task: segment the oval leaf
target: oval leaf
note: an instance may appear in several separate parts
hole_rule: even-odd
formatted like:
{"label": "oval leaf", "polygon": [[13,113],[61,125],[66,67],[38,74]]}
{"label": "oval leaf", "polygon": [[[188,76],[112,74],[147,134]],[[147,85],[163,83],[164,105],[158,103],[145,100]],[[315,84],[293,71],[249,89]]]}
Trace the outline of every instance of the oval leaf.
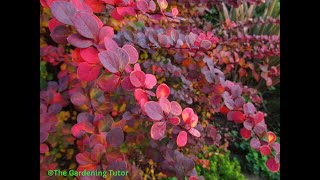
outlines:
{"label": "oval leaf", "polygon": [[119,57],[115,52],[108,50],[107,51],[103,51],[98,54],[100,61],[104,67],[108,70],[113,73],[115,73],[119,72],[120,62]]}
{"label": "oval leaf", "polygon": [[182,147],[186,145],[187,141],[187,132],[186,131],[182,131],[178,134],[176,142],[179,147]]}
{"label": "oval leaf", "polygon": [[106,138],[107,144],[111,146],[112,147],[117,147],[121,145],[123,143],[124,139],[124,134],[121,128],[115,128],[113,129],[112,129],[107,133]]}
{"label": "oval leaf", "polygon": [[93,40],[89,39],[84,37],[79,34],[71,34],[67,39],[68,42],[72,45],[79,48],[86,48],[92,45],[93,45]]}
{"label": "oval leaf", "polygon": [[72,17],[72,21],[74,25],[74,26],[79,33],[84,36],[84,37],[93,39],[98,35],[99,31],[99,25],[97,21],[96,20],[95,15],[86,13],[84,12],[79,11],[75,13],[76,14]]}
{"label": "oval leaf", "polygon": [[54,17],[59,21],[65,24],[72,25],[73,25],[73,23],[71,19],[75,13],[76,12],[76,8],[69,2],[63,1],[56,1],[51,4],[51,11]]}
{"label": "oval leaf", "polygon": [[164,117],[162,109],[159,103],[153,101],[149,101],[147,102],[146,102],[144,106],[145,110],[145,111],[148,116],[149,117],[154,120],[160,120]]}
{"label": "oval leaf", "polygon": [[151,128],[151,135],[152,139],[156,140],[160,140],[164,137],[166,128],[166,122],[157,122],[153,124]]}

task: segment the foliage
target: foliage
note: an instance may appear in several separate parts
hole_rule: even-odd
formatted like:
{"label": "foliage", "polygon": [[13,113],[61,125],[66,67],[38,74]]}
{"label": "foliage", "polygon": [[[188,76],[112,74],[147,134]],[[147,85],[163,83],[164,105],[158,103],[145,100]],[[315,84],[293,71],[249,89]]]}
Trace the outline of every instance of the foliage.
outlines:
{"label": "foliage", "polygon": [[203,175],[205,179],[215,180],[224,179],[244,180],[246,179],[242,173],[241,172],[241,168],[239,163],[235,157],[231,160],[230,156],[230,152],[214,152],[210,151],[209,155],[212,154],[211,156],[207,157],[203,154],[199,154],[199,158],[198,163],[196,167],[196,169],[199,175]]}
{"label": "foliage", "polygon": [[235,145],[239,146],[240,149],[245,152],[245,159],[243,164],[245,165],[244,168],[247,172],[257,175],[261,176],[260,177],[272,180],[276,179],[280,179],[280,172],[274,173],[270,172],[266,167],[265,165],[267,160],[267,157],[262,155],[258,152],[250,148],[250,146],[248,142],[240,142],[239,144],[235,143]]}
{"label": "foliage", "polygon": [[[250,147],[258,150],[268,158],[266,165],[271,172],[278,172],[280,165],[280,145],[275,134],[268,130],[265,120],[266,114],[257,108],[263,103],[257,89],[262,86],[269,87],[279,82],[280,65],[268,60],[280,57],[280,41],[278,35],[251,35],[240,29],[253,27],[241,22],[235,22],[227,18],[216,28],[205,27],[202,31],[191,18],[199,18],[201,7],[221,7],[242,8],[242,2],[259,5],[263,2],[259,0],[235,1],[212,1],[195,6],[195,2],[179,3],[163,0],[125,0],[41,0],[44,21],[52,18],[46,23],[41,23],[41,33],[50,32],[51,41],[43,35],[41,42],[41,61],[48,63],[57,70],[55,80],[47,82],[47,87],[40,90],[40,132],[41,178],[46,178],[45,170],[52,169],[58,165],[49,150],[56,151],[52,139],[62,144],[61,135],[64,140],[71,132],[72,136],[66,144],[58,148],[67,149],[75,144],[79,152],[73,156],[77,163],[77,170],[128,170],[131,177],[142,178],[139,168],[143,164],[131,157],[134,145],[139,144],[138,151],[144,152],[136,158],[147,158],[152,160],[151,166],[160,176],[195,179],[200,179],[194,165],[202,146],[221,146],[221,136],[218,129],[211,122],[220,117],[239,126],[241,138],[250,141]],[[76,110],[77,116],[60,130],[58,120],[67,111]],[[194,26],[185,26],[189,20]],[[188,12],[184,6],[194,9]],[[269,22],[278,25],[272,18]],[[71,143],[73,137],[76,143]],[[226,168],[226,174],[231,169]]]}

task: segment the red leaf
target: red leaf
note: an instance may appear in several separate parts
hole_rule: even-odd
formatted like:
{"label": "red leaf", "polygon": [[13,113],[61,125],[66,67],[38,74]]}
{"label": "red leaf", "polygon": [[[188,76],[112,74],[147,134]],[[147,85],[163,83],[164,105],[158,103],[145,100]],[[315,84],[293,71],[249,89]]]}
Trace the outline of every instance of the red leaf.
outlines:
{"label": "red leaf", "polygon": [[182,113],[182,109],[180,105],[180,104],[175,101],[172,101],[171,104],[171,114],[176,115],[174,116],[178,116]]}
{"label": "red leaf", "polygon": [[121,85],[123,89],[129,91],[133,91],[135,88],[132,84],[130,80],[130,77],[129,76],[125,77],[121,82]]}
{"label": "red leaf", "polygon": [[156,95],[158,99],[163,96],[163,97],[168,98],[170,94],[170,88],[165,84],[163,83],[159,85],[156,90]]}
{"label": "red leaf", "polygon": [[149,101],[145,103],[144,108],[145,106],[145,111],[149,118],[153,119],[154,120],[160,120],[164,117],[162,108],[161,107],[159,103],[153,101]]}
{"label": "red leaf", "polygon": [[67,42],[67,38],[71,33],[71,31],[64,25],[59,25],[61,26],[56,26],[52,31],[50,34],[51,37],[56,43],[61,44],[66,44]]}
{"label": "red leaf", "polygon": [[156,140],[160,140],[164,137],[166,129],[166,122],[156,122],[152,125],[151,130],[151,135],[152,139]]}
{"label": "red leaf", "polygon": [[126,44],[121,48],[123,49],[127,52],[130,58],[129,63],[131,64],[135,64],[137,61],[139,57],[138,51],[132,46],[132,45]]}
{"label": "red leaf", "polygon": [[256,125],[263,121],[264,119],[264,113],[260,111],[258,111],[255,116],[254,121],[255,121],[255,125]]}
{"label": "red leaf", "polygon": [[49,20],[48,23],[48,27],[50,31],[51,33],[55,27],[60,25],[64,25],[64,24],[60,22],[55,18],[53,18]]}
{"label": "red leaf", "polygon": [[176,142],[179,147],[182,147],[186,145],[187,141],[187,132],[186,131],[182,131],[178,134]]}
{"label": "red leaf", "polygon": [[108,50],[107,51],[103,51],[98,54],[100,60],[103,66],[108,70],[113,73],[115,73],[119,72],[120,68],[120,61],[119,56],[115,52]]}
{"label": "red leaf", "polygon": [[116,9],[118,14],[121,16],[125,16],[129,15],[134,16],[136,15],[136,12],[133,7],[117,7]]}
{"label": "red leaf", "polygon": [[169,118],[169,122],[174,125],[179,125],[180,123],[180,118],[178,117],[171,117],[173,118]]}
{"label": "red leaf", "polygon": [[277,138],[275,134],[273,132],[269,131],[267,134],[267,140],[269,145],[274,143],[275,142]]}
{"label": "red leaf", "polygon": [[100,72],[101,66],[89,64],[87,62],[83,62],[81,63],[80,63],[77,70],[77,74],[80,80],[87,81],[96,80]]}
{"label": "red leaf", "polygon": [[140,105],[141,101],[142,100],[147,101],[148,99],[147,94],[144,90],[140,89],[135,89],[134,94],[135,99]]}
{"label": "red leaf", "polygon": [[68,42],[72,45],[79,48],[86,48],[92,45],[93,45],[93,40],[89,39],[84,37],[79,34],[71,34],[67,39]]}
{"label": "red leaf", "polygon": [[85,12],[77,11],[72,18],[72,21],[76,30],[82,35],[85,37],[93,39],[99,34],[99,24],[96,19],[95,15],[86,13]]}
{"label": "red leaf", "polygon": [[112,10],[111,17],[118,21],[121,21],[123,18],[123,16],[122,16],[118,13],[116,8]]}
{"label": "red leaf", "polygon": [[98,80],[98,85],[101,89],[101,90],[105,92],[110,92],[108,93],[115,91],[115,90],[118,86],[120,82],[120,76],[113,74],[105,74],[105,73],[101,75]]}
{"label": "red leaf", "polygon": [[102,3],[98,0],[84,0],[85,3],[89,5],[89,6],[92,10],[94,13],[100,13],[103,9],[104,6],[103,3]]}
{"label": "red leaf", "polygon": [[136,0],[136,5],[139,10],[143,12],[147,12],[149,7],[148,8],[148,3],[144,0],[138,0],[137,2]]}
{"label": "red leaf", "polygon": [[222,106],[220,109],[220,113],[225,114],[225,115],[229,113],[230,112],[230,108],[229,110],[226,106]]}
{"label": "red leaf", "polygon": [[78,48],[74,49],[74,51],[72,53],[72,60],[78,64],[79,63],[84,62],[84,61],[80,55],[80,48]]}
{"label": "red leaf", "polygon": [[182,112],[182,118],[184,122],[186,127],[188,128],[195,127],[197,125],[198,121],[198,116],[194,113],[193,109],[189,108],[185,108]]}
{"label": "red leaf", "polygon": [[163,111],[168,115],[170,113],[171,109],[171,105],[170,101],[166,98],[164,97],[160,97],[160,99],[158,101]]}
{"label": "red leaf", "polygon": [[76,137],[76,138],[80,138],[86,133],[88,133],[93,134],[94,132],[94,126],[90,123],[87,121],[82,121],[82,122],[75,124],[71,129],[72,135]]}
{"label": "red leaf", "polygon": [[269,146],[268,145],[264,145],[260,147],[260,153],[265,156],[267,156],[271,154],[271,150]]}
{"label": "red leaf", "polygon": [[73,25],[73,23],[71,19],[75,13],[76,11],[76,7],[75,9],[74,5],[69,2],[63,1],[56,1],[51,4],[51,12],[56,19],[61,22],[65,24],[72,25]]}
{"label": "red leaf", "polygon": [[249,139],[251,136],[252,131],[250,130],[245,129],[247,128],[242,128],[240,131],[240,135],[245,139]]}
{"label": "red leaf", "polygon": [[85,165],[92,164],[93,162],[91,158],[90,157],[90,153],[86,151],[82,153],[78,153],[76,156],[76,161],[81,165]]}
{"label": "red leaf", "polygon": [[194,128],[192,128],[188,130],[190,134],[194,136],[199,138],[201,136],[200,132],[196,129]]}
{"label": "red leaf", "polygon": [[109,37],[105,37],[104,40],[104,44],[106,49],[109,50],[113,51],[115,52],[119,47],[117,43],[111,38]]}
{"label": "red leaf", "polygon": [[156,77],[154,75],[150,74],[146,74],[145,84],[144,87],[148,89],[152,89],[157,83]]}
{"label": "red leaf", "polygon": [[177,16],[179,11],[178,10],[177,8],[172,8],[172,13],[173,17],[176,17]]}
{"label": "red leaf", "polygon": [[243,113],[239,111],[230,111],[227,115],[227,119],[231,121],[234,121],[236,123],[243,123],[245,119],[245,117]]}
{"label": "red leaf", "polygon": [[41,144],[40,145],[40,153],[43,154],[44,154],[49,151],[49,149],[47,145],[48,144],[43,144],[45,143]]}
{"label": "red leaf", "polygon": [[280,164],[276,162],[275,158],[272,157],[270,158],[266,161],[266,165],[268,169],[272,172],[278,172],[280,167]]}
{"label": "red leaf", "polygon": [[146,78],[146,76],[144,72],[142,71],[132,71],[130,74],[130,80],[133,86],[138,87],[144,87],[145,82]]}
{"label": "red leaf", "polygon": [[134,65],[134,71],[141,71],[141,68],[139,64],[137,63],[135,64]]}
{"label": "red leaf", "polygon": [[93,47],[88,47],[90,48],[81,49],[80,52],[81,57],[88,63],[91,64],[96,64],[100,62],[98,56],[98,52],[99,54],[98,50]]}

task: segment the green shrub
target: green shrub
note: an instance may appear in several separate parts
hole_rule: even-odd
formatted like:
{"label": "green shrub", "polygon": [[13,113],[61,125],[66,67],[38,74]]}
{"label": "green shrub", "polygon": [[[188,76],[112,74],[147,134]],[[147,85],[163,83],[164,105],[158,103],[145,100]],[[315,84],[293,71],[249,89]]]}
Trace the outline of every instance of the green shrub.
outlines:
{"label": "green shrub", "polygon": [[[229,151],[225,153],[217,153],[213,155],[208,159],[210,162],[210,169],[203,168],[201,165],[196,165],[196,169],[199,175],[203,175],[206,180],[222,180],[220,179],[227,180],[246,180],[245,176],[241,173],[241,168],[239,163],[236,158],[231,159],[230,156],[230,151]],[[200,154],[199,157],[201,159],[206,159],[203,154]]]}

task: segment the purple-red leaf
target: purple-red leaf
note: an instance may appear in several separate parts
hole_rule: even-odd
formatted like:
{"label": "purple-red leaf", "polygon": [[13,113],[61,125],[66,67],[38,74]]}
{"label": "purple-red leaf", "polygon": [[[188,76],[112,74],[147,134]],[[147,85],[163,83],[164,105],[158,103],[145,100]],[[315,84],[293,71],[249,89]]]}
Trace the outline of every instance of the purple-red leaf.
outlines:
{"label": "purple-red leaf", "polygon": [[121,48],[123,49],[127,52],[130,58],[129,63],[131,64],[135,64],[137,61],[139,57],[138,51],[132,46],[132,45],[126,44]]}
{"label": "purple-red leaf", "polygon": [[121,81],[121,85],[123,89],[129,91],[133,91],[135,88],[135,86],[133,86],[130,80],[130,77],[128,76],[126,77]]}
{"label": "purple-red leaf", "polygon": [[108,50],[107,51],[103,51],[98,54],[100,60],[103,66],[108,70],[113,73],[115,73],[119,72],[120,67],[120,63],[119,56],[115,52]]}
{"label": "purple-red leaf", "polygon": [[200,137],[201,136],[200,132],[196,129],[194,128],[192,128],[188,130],[190,134],[196,137]]}
{"label": "purple-red leaf", "polygon": [[205,50],[209,50],[210,49],[212,45],[211,41],[207,40],[202,40],[200,43],[200,47],[204,48]]}
{"label": "purple-red leaf", "polygon": [[160,140],[164,137],[166,128],[166,122],[156,122],[152,125],[151,130],[151,135],[152,139],[156,140]]}
{"label": "purple-red leaf", "polygon": [[62,44],[66,44],[67,42],[67,38],[71,33],[71,31],[64,25],[60,25],[55,27],[54,28],[50,34],[51,38],[57,43]]}
{"label": "purple-red leaf", "polygon": [[101,28],[99,32],[99,38],[100,40],[104,40],[105,37],[111,38],[112,39],[114,35],[114,29],[112,27],[108,26],[105,26]]}
{"label": "purple-red leaf", "polygon": [[124,134],[121,128],[116,128],[112,129],[107,133],[106,138],[107,144],[113,147],[117,147],[121,145],[123,143],[124,139]]}
{"label": "purple-red leaf", "polygon": [[174,116],[178,116],[182,113],[182,109],[180,105],[180,104],[175,101],[172,101],[171,104],[171,114],[176,115]]}
{"label": "purple-red leaf", "polygon": [[79,48],[86,48],[92,45],[93,45],[93,40],[89,39],[84,37],[79,34],[71,34],[67,39],[68,42],[72,45]]}
{"label": "purple-red leaf", "polygon": [[87,165],[93,163],[92,159],[90,157],[90,153],[86,151],[82,153],[78,153],[76,156],[76,161],[81,165]]}
{"label": "purple-red leaf", "polygon": [[117,43],[110,37],[105,37],[104,40],[104,44],[106,49],[109,50],[113,51],[115,52],[119,47]]}
{"label": "purple-red leaf", "polygon": [[159,103],[153,101],[149,101],[145,103],[144,108],[145,106],[145,111],[148,116],[149,117],[154,120],[160,120],[164,117],[162,108],[161,107]]}
{"label": "purple-red leaf", "polygon": [[76,9],[70,2],[62,1],[56,1],[51,4],[51,11],[54,17],[59,21],[65,24],[72,25],[73,25],[71,18],[72,18],[76,11]]}
{"label": "purple-red leaf", "polygon": [[150,89],[152,89],[157,83],[156,77],[154,75],[150,74],[146,74],[145,85],[144,84],[145,88]]}
{"label": "purple-red leaf", "polygon": [[256,138],[252,138],[250,141],[250,145],[253,149],[258,150],[260,148],[261,144],[260,140]]}
{"label": "purple-red leaf", "polygon": [[75,13],[76,14],[72,17],[72,21],[74,25],[74,26],[79,33],[85,37],[93,39],[98,35],[100,29],[99,28],[99,24],[96,19],[95,15],[82,12],[79,11]]}
{"label": "purple-red leaf", "polygon": [[140,0],[136,1],[137,8],[141,11],[143,12],[147,12],[149,8],[148,5],[148,3],[144,0]]}
{"label": "purple-red leaf", "polygon": [[159,101],[158,101],[163,111],[168,115],[170,113],[171,109],[171,105],[170,101],[166,98],[164,97],[160,97]]}

